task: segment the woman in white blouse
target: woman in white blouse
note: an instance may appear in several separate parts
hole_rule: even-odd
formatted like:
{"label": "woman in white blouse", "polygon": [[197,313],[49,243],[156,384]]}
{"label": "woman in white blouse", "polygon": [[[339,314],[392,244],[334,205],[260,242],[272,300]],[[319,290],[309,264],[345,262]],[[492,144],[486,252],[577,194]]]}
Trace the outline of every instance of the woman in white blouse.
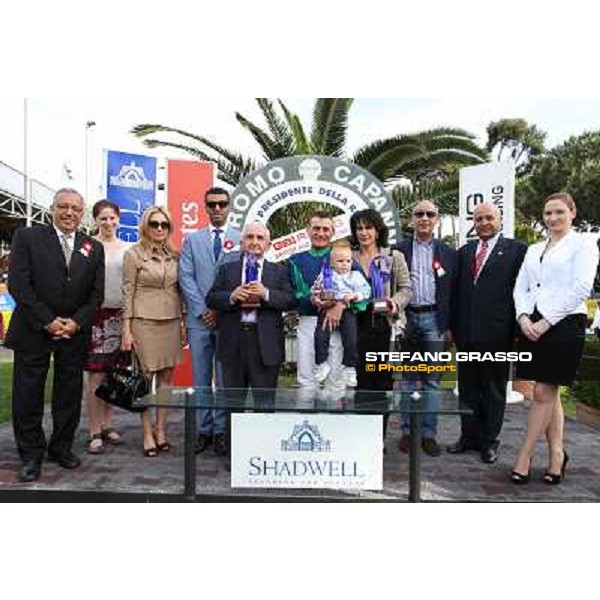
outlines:
{"label": "woman in white blouse", "polygon": [[592,294],[599,258],[597,242],[573,231],[572,224],[576,216],[576,207],[571,195],[561,193],[551,195],[545,202],[544,221],[549,233],[549,239],[530,247],[517,280],[514,293],[517,317],[522,333],[519,346],[519,352],[532,352],[533,362],[518,364],[517,378],[535,381],[534,399],[530,412],[527,432],[511,477],[514,484],[524,484],[529,481],[532,456],[539,436],[545,435],[549,449],[549,467],[543,478],[544,484],[559,485],[563,479],[569,458],[564,448],[564,415],[559,394],[559,386],[572,386],[583,351],[587,316],[585,300]]}
{"label": "woman in white blouse", "polygon": [[116,204],[102,199],[93,206],[93,215],[98,231],[96,239],[104,245],[106,263],[105,267],[105,291],[104,304],[95,315],[92,327],[92,336],[85,368],[88,373],[88,380],[85,394],[87,401],[90,438],[88,448],[89,454],[103,454],[106,445],[119,445],[123,443],[121,435],[112,428],[113,408],[95,395],[95,391],[105,378],[107,371],[120,347],[122,331],[122,302],[121,283],[124,254],[131,246],[117,237],[120,218],[120,209]]}

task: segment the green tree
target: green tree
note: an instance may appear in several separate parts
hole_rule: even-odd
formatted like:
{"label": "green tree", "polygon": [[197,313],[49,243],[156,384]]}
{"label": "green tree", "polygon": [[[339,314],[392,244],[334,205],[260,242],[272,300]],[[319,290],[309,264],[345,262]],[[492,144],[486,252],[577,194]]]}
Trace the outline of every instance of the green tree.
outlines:
{"label": "green tree", "polygon": [[542,205],[545,198],[553,193],[564,191],[572,195],[578,206],[578,217],[575,225],[582,229],[600,229],[600,168],[600,130],[569,138],[566,142],[547,152],[545,156],[537,160],[532,170],[519,184],[517,190],[517,203],[519,210],[524,217],[539,225],[542,225]]}
{"label": "green tree", "polygon": [[546,133],[538,129],[536,125],[529,125],[525,119],[504,119],[490,123],[487,129],[488,138],[487,149],[498,161],[510,159],[515,163],[518,177],[530,171],[536,160],[544,154],[545,148]]}
{"label": "green tree", "polygon": [[420,201],[425,199],[430,200],[438,206],[442,215],[458,215],[459,177],[458,171],[438,179],[424,179],[413,182],[409,182],[396,186],[392,191],[392,196],[399,210],[401,218],[405,220],[410,219],[412,207]]}
{"label": "green tree", "polygon": [[[364,168],[388,185],[404,183],[417,190],[435,183],[442,185],[450,177],[458,195],[458,180],[451,178],[459,168],[485,162],[489,154],[476,144],[474,135],[462,129],[442,127],[410,135],[400,135],[370,143],[351,155],[346,150],[349,113],[354,100],[349,98],[320,98],[315,101],[311,126],[307,129],[298,117],[280,100],[258,98],[257,102],[265,124],[256,124],[239,113],[235,115],[241,126],[253,136],[262,154],[260,159],[250,158],[220,145],[208,137],[163,125],[151,124],[138,125],[131,130],[135,136],[143,139],[147,147],[169,147],[185,151],[198,159],[216,162],[220,180],[234,187],[249,174],[266,163],[285,157],[310,154],[330,156],[346,160]],[[291,207],[285,211],[281,227],[287,231],[299,228],[305,224],[307,207]],[[153,137],[157,134],[166,134],[168,139]]]}

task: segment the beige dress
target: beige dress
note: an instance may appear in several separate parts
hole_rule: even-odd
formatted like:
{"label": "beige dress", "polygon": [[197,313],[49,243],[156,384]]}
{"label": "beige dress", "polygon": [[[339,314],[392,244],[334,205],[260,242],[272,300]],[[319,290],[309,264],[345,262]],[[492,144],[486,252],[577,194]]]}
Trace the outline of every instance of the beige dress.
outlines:
{"label": "beige dress", "polygon": [[181,359],[181,331],[182,303],[178,285],[178,257],[161,248],[145,248],[138,244],[125,253],[123,268],[123,320],[129,320],[137,354],[144,371],[151,373],[175,366]]}

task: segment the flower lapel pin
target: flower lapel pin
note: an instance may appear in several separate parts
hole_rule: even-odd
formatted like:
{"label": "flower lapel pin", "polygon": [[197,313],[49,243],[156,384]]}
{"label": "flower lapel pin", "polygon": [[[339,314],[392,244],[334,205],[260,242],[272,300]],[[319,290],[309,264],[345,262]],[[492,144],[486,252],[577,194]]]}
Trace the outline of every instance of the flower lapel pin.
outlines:
{"label": "flower lapel pin", "polygon": [[89,242],[85,242],[82,246],[79,251],[85,258],[89,258],[93,250],[93,245]]}
{"label": "flower lapel pin", "polygon": [[234,241],[230,239],[226,239],[223,245],[223,249],[224,253],[231,253],[237,250],[239,250],[239,245],[234,242]]}
{"label": "flower lapel pin", "polygon": [[435,261],[433,265],[433,269],[437,277],[440,278],[444,277],[446,274],[446,272],[440,262],[436,261]]}

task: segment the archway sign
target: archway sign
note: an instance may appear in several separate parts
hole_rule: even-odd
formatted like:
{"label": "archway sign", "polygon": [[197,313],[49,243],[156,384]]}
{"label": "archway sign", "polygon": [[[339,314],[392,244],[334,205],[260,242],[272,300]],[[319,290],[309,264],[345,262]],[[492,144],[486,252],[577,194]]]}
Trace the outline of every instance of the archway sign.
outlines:
{"label": "archway sign", "polygon": [[[299,156],[278,160],[253,173],[241,182],[232,195],[231,204],[230,223],[241,230],[247,224],[258,221],[267,224],[275,212],[286,206],[306,202],[326,203],[344,211],[344,216],[336,220],[336,239],[349,236],[349,218],[354,213],[371,207],[381,214],[390,231],[389,243],[394,246],[401,238],[401,226],[398,212],[391,197],[381,182],[369,172],[355,165],[329,157],[317,156]],[[269,258],[276,261],[282,261],[294,254],[309,249],[310,243],[305,228],[274,241]]]}

